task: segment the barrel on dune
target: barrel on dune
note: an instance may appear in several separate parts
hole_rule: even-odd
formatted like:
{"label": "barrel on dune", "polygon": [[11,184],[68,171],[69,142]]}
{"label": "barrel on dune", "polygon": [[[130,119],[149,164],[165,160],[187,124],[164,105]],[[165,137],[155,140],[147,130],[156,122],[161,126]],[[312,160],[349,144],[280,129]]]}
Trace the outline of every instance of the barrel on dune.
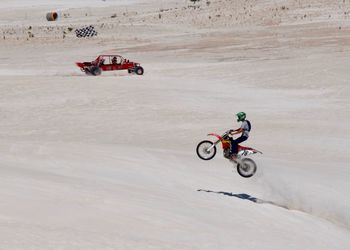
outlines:
{"label": "barrel on dune", "polygon": [[57,12],[50,12],[46,14],[46,19],[49,21],[56,21],[58,17],[58,16]]}

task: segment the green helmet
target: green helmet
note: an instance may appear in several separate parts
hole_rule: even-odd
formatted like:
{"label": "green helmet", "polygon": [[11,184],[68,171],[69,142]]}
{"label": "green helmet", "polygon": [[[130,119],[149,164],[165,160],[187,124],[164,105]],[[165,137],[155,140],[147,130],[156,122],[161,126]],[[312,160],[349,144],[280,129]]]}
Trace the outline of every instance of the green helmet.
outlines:
{"label": "green helmet", "polygon": [[244,112],[240,112],[236,114],[237,118],[238,118],[237,121],[237,122],[244,121],[246,117],[246,113]]}

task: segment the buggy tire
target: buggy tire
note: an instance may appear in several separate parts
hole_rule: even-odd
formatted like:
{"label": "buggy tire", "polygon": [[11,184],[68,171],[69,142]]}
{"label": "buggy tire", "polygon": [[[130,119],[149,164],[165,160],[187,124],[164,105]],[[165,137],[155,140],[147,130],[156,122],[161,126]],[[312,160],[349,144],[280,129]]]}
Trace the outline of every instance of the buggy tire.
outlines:
{"label": "buggy tire", "polygon": [[139,66],[135,68],[134,72],[138,75],[143,75],[144,73],[144,69],[141,67]]}
{"label": "buggy tire", "polygon": [[92,66],[89,70],[91,74],[92,75],[96,76],[101,75],[101,68],[97,66]]}

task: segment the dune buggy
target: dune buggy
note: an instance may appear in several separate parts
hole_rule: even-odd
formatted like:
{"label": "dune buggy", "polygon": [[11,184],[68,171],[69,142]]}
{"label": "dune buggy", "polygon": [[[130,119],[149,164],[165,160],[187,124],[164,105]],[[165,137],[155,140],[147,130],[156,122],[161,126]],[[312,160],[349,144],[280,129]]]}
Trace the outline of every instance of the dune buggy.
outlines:
{"label": "dune buggy", "polygon": [[96,76],[101,74],[102,71],[104,71],[127,70],[129,74],[130,73],[135,73],[138,75],[143,75],[144,71],[144,70],[140,65],[139,63],[128,61],[130,60],[126,59],[119,55],[99,55],[94,61],[90,62],[76,62],[76,65],[84,72],[88,75],[92,75]]}

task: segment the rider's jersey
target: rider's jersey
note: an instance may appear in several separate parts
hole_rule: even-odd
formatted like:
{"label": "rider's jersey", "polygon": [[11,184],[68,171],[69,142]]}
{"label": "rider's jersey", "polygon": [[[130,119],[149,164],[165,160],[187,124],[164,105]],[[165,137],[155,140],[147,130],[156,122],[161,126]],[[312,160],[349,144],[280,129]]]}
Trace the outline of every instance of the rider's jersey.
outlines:
{"label": "rider's jersey", "polygon": [[244,136],[248,138],[249,137],[250,127],[248,122],[246,121],[248,120],[245,120],[242,122],[241,129],[243,129],[242,136]]}

